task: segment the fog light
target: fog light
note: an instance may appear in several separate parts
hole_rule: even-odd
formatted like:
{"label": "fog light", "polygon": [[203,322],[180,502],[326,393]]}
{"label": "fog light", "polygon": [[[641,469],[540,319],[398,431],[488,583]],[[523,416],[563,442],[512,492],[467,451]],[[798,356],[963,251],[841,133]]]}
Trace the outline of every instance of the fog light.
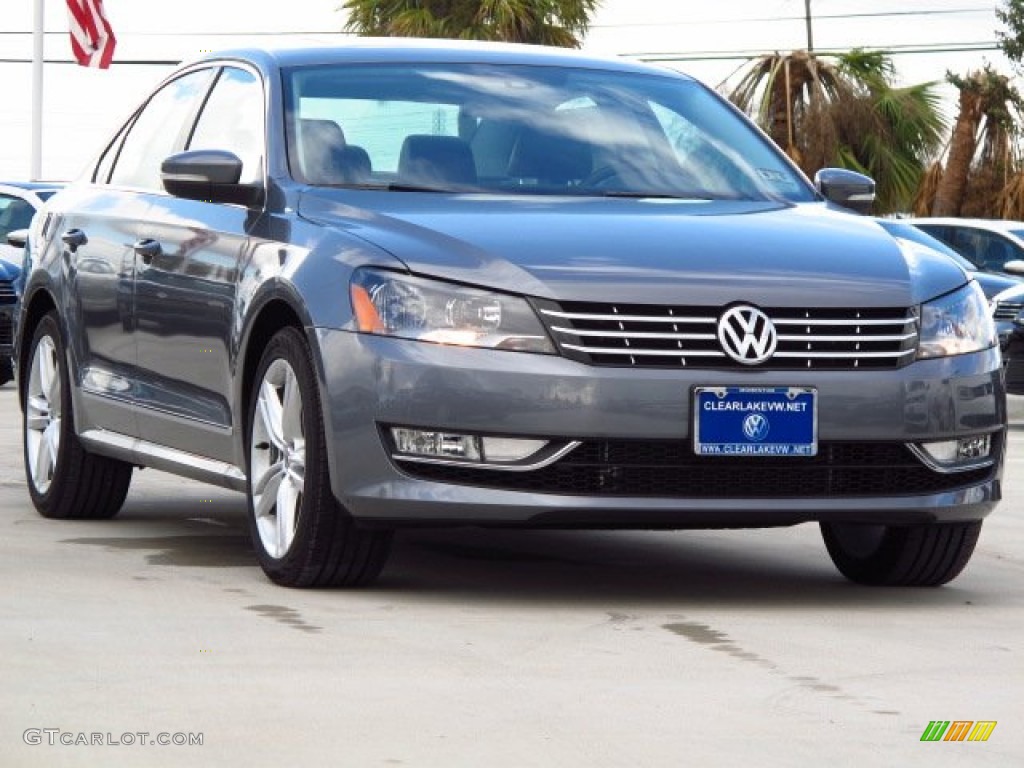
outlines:
{"label": "fog light", "polygon": [[398,453],[439,458],[459,459],[475,461],[481,459],[480,438],[475,436],[395,427],[391,431]]}
{"label": "fog light", "polygon": [[991,445],[991,435],[984,435],[967,438],[962,438],[957,441],[957,460],[962,461],[989,457]]}
{"label": "fog light", "polygon": [[986,463],[991,453],[992,439],[990,434],[985,434],[945,441],[923,443],[913,446],[925,461],[940,471],[955,471],[959,469],[970,469]]}
{"label": "fog light", "polygon": [[522,461],[542,451],[550,443],[545,440],[467,435],[432,430],[392,427],[390,431],[398,454],[404,457],[420,457],[444,460],[458,460],[486,465],[510,464]]}

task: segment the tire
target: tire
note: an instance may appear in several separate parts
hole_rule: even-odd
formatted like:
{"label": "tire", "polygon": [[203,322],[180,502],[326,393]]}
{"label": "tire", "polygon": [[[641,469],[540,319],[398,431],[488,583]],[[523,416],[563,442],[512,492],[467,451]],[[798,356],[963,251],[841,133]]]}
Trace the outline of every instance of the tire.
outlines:
{"label": "tire", "polygon": [[74,431],[74,418],[69,377],[63,340],[55,314],[51,312],[43,317],[33,335],[27,356],[28,366],[22,379],[24,408],[23,445],[27,483],[33,504],[43,517],[62,519],[104,519],[114,517],[122,507],[130,485],[133,468],[131,464],[90,453],[83,447]]}
{"label": "tire", "polygon": [[982,521],[960,523],[928,524],[912,526],[890,526],[844,523],[821,523],[821,530],[828,553],[839,571],[850,580],[860,584],[875,586],[939,586],[955,578],[966,566],[974,550],[981,530]]}
{"label": "tire", "polygon": [[4,385],[13,379],[13,366],[10,358],[0,359],[0,386]]}
{"label": "tire", "polygon": [[298,329],[288,327],[278,332],[267,345],[254,378],[246,425],[246,449],[248,460],[247,490],[250,530],[260,565],[271,580],[283,586],[296,587],[361,586],[369,584],[380,574],[390,550],[392,532],[361,529],[332,494],[329,478],[327,446],[322,421],[322,409],[309,347]]}

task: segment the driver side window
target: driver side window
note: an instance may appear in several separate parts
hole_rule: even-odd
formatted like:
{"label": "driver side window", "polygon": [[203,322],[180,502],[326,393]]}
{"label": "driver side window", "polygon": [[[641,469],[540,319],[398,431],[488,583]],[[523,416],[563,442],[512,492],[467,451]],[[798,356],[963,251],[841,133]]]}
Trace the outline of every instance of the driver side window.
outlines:
{"label": "driver side window", "polygon": [[207,89],[212,70],[204,69],[187,74],[169,83],[154,95],[144,107],[130,128],[117,156],[110,180],[110,184],[148,190],[162,190],[160,167],[163,160],[182,146],[190,120]]}

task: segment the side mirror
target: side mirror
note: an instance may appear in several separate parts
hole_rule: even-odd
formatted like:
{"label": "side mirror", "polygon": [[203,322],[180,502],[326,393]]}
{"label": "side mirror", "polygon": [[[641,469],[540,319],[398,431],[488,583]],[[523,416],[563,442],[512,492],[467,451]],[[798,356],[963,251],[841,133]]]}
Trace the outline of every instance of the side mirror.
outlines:
{"label": "side mirror", "polygon": [[1024,260],[1011,260],[1004,263],[1001,270],[1011,275],[1024,277]]}
{"label": "side mirror", "polygon": [[[27,242],[29,231],[28,229],[19,229],[10,231],[7,236],[7,241],[8,245],[18,248],[24,248]],[[1022,269],[1024,269],[1024,263],[1022,263]]]}
{"label": "side mirror", "polygon": [[815,174],[814,183],[817,190],[825,199],[861,214],[870,214],[875,198],[875,180],[862,174],[839,168],[823,168]]}
{"label": "side mirror", "polygon": [[171,194],[183,198],[210,202],[239,204],[252,207],[262,204],[264,191],[261,185],[240,183],[243,162],[233,153],[222,150],[192,150],[168,156],[161,164],[161,176],[164,188]]}

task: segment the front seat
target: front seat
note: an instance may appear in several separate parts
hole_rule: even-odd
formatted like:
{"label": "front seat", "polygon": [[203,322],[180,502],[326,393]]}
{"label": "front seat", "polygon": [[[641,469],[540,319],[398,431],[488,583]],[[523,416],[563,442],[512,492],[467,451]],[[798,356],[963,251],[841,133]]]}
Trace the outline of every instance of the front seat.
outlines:
{"label": "front seat", "polygon": [[452,136],[410,135],[404,140],[399,159],[398,174],[402,182],[421,186],[472,185],[477,182],[477,174],[472,153],[468,144],[460,138]]}
{"label": "front seat", "polygon": [[308,183],[330,185],[362,182],[368,180],[372,170],[369,156],[363,148],[347,144],[343,130],[336,122],[326,119],[300,119],[299,124],[298,149],[299,164],[303,177]]}

